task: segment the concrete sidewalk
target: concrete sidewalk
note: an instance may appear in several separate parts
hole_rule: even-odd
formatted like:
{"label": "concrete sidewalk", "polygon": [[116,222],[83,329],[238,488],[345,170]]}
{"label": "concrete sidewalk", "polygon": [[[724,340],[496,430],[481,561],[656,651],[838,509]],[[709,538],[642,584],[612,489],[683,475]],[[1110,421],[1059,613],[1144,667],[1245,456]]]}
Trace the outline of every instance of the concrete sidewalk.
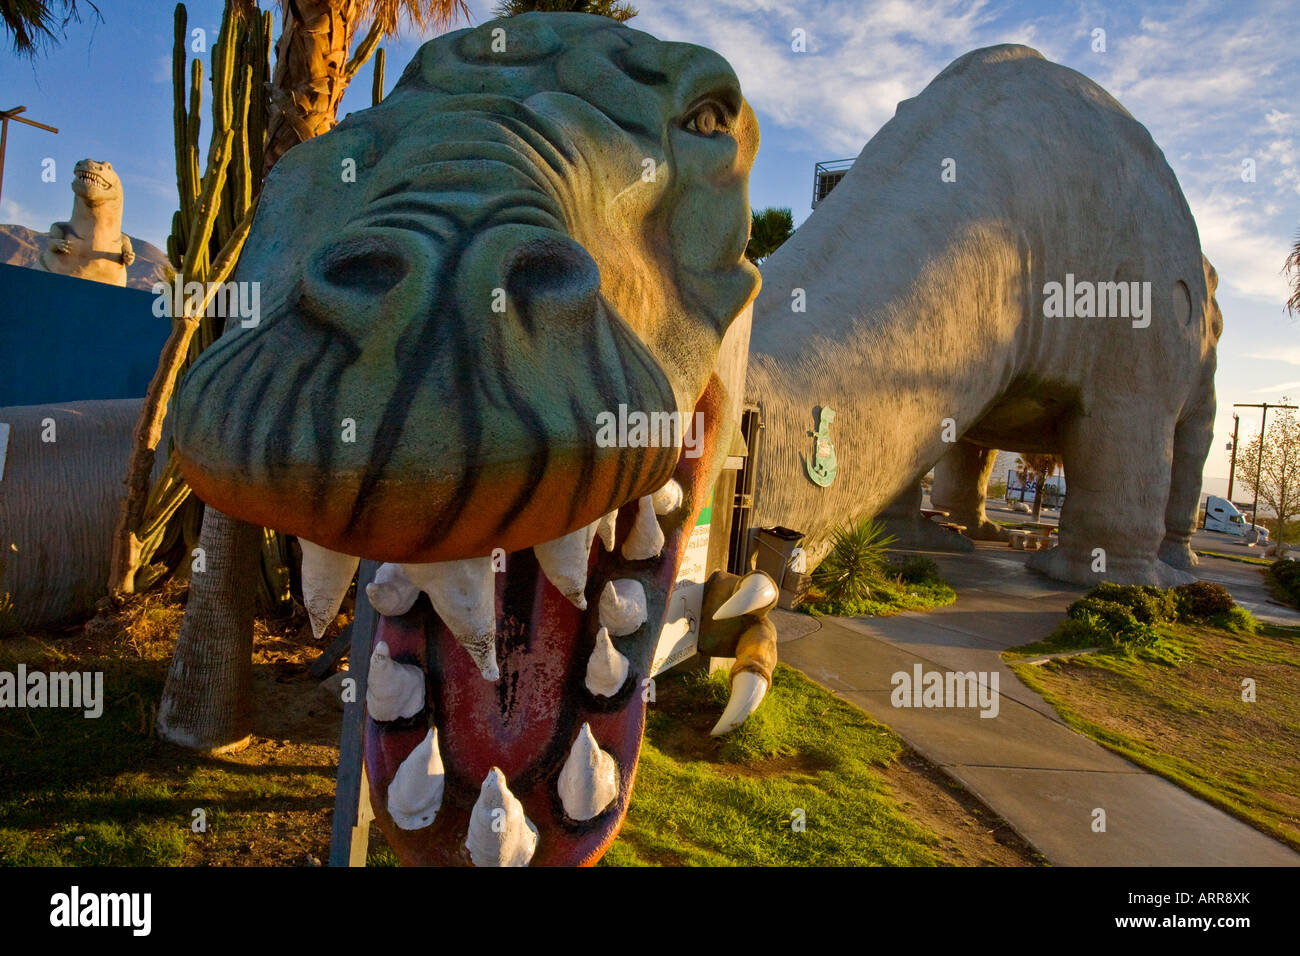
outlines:
{"label": "concrete sidewalk", "polygon": [[[914,748],[973,792],[1055,865],[1300,865],[1300,854],[1167,781],[1132,764],[1067,727],[1046,702],[1023,685],[1000,659],[1000,650],[1046,636],[1059,621],[1066,606],[1086,590],[1048,580],[1023,568],[1025,555],[998,544],[981,543],[974,555],[931,554],[959,596],[948,608],[884,618],[810,618],[789,612],[776,612],[781,659],[891,727]],[[996,717],[982,717],[976,707],[892,707],[893,673],[912,672],[918,662],[925,671],[972,671],[999,675],[999,703]],[[1236,577],[1238,564],[1225,575],[1217,566],[1233,563],[1210,559],[1205,578]],[[1105,810],[1106,831],[1093,832],[1094,809]]]}

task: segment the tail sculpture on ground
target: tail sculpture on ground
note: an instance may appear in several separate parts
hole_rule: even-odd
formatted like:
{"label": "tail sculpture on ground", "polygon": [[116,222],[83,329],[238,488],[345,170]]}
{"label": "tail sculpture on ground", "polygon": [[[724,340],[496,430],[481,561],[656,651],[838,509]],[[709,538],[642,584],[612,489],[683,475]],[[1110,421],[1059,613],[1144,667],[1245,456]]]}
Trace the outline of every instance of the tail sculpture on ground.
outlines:
{"label": "tail sculpture on ground", "polygon": [[[767,431],[756,480],[753,528],[782,524],[808,533],[810,559],[824,552],[830,532],[845,519],[875,515],[947,454],[951,486],[974,489],[987,465],[983,448],[1061,453],[1069,483],[1058,548],[1032,555],[1030,566],[1063,581],[1172,585],[1188,582],[1196,560],[1189,547],[1214,413],[1215,346],[1221,330],[1213,270],[1203,258],[1194,221],[1172,171],[1146,129],[1095,83],[1021,45],[975,50],[954,62],[879,131],[832,193],[764,266],[764,286],[754,308],[747,395],[761,404]],[[837,478],[824,488],[803,476],[821,405],[835,409]],[[964,509],[967,522],[986,533],[981,507]]]}

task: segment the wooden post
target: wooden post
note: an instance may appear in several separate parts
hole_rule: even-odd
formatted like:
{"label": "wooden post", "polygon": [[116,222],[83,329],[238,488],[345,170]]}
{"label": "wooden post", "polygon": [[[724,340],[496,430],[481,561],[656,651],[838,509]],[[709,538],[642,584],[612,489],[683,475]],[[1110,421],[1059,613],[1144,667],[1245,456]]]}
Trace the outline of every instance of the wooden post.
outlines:
{"label": "wooden post", "polygon": [[2,188],[5,151],[7,140],[8,122],[11,120],[58,134],[57,128],[21,117],[17,115],[26,111],[26,106],[18,106],[8,110],[0,111],[0,188]]}
{"label": "wooden post", "polygon": [[349,676],[354,679],[355,700],[345,703],[340,740],[338,769],[329,863],[333,867],[365,866],[368,849],[369,823],[374,818],[369,799],[369,786],[364,767],[363,750],[366,712],[365,689],[378,615],[365,597],[365,588],[373,579],[378,564],[371,561],[362,561],[358,572],[356,605],[351,629],[351,648],[349,654]]}

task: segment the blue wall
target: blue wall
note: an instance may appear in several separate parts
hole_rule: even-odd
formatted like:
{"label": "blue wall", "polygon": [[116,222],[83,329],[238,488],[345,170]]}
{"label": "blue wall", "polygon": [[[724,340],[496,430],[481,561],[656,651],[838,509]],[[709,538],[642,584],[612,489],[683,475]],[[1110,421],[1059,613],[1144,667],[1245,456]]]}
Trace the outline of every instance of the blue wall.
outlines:
{"label": "blue wall", "polygon": [[0,406],[143,397],[156,369],[161,349],[171,329],[170,319],[153,316],[154,295],[146,291],[123,288],[0,263]]}

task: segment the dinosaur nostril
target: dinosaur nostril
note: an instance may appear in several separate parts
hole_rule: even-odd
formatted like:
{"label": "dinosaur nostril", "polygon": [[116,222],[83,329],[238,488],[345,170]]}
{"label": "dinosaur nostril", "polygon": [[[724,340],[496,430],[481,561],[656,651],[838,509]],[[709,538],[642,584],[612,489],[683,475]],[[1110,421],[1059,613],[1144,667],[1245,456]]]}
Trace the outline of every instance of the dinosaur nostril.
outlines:
{"label": "dinosaur nostril", "polygon": [[530,325],[535,326],[552,321],[582,322],[593,314],[600,288],[600,273],[595,261],[580,245],[568,238],[557,236],[529,240],[516,249],[506,269],[506,292]]}
{"label": "dinosaur nostril", "polygon": [[372,295],[381,295],[401,282],[411,268],[406,255],[384,237],[367,237],[362,239],[351,239],[334,246],[326,252],[320,268],[322,280],[331,285]]}
{"label": "dinosaur nostril", "polygon": [[368,332],[381,317],[404,321],[427,312],[439,265],[439,251],[430,239],[404,229],[383,229],[365,228],[336,234],[318,247],[304,267],[297,298],[305,312],[316,320],[352,332]]}

